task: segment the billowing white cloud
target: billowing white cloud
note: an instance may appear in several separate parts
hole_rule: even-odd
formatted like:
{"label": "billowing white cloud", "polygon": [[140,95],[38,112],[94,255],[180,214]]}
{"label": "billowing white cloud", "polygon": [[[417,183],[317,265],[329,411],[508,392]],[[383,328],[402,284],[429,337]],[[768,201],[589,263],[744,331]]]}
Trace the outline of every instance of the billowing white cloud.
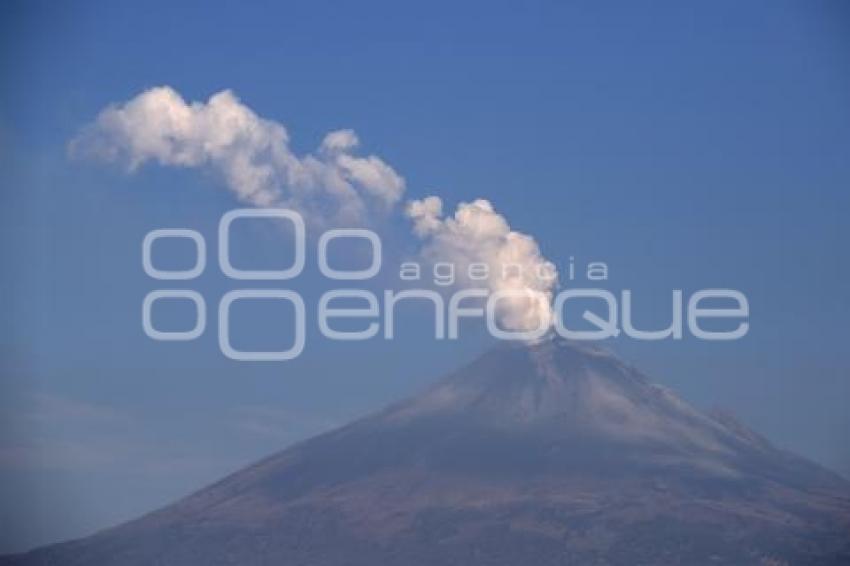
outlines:
{"label": "billowing white cloud", "polygon": [[[443,216],[441,198],[434,196],[409,203],[405,211],[414,224],[414,233],[424,241],[423,255],[432,262],[449,262],[453,264],[462,286],[480,286],[483,282],[492,292],[505,291],[513,296],[499,301],[501,324],[509,329],[527,331],[551,325],[554,319],[551,306],[552,298],[557,281],[557,272],[554,265],[543,257],[535,240],[530,236],[512,230],[504,217],[496,212],[489,201],[482,199],[459,204],[453,216]],[[470,264],[483,264],[488,266],[486,279],[473,281],[469,277]],[[478,271],[480,277],[484,271]]]}
{"label": "billowing white cloud", "polygon": [[[108,107],[70,143],[71,153],[125,164],[131,172],[148,162],[174,167],[209,168],[221,174],[226,185],[241,202],[258,207],[287,207],[299,211],[309,223],[323,227],[366,223],[374,214],[389,211],[404,197],[405,181],[391,166],[375,155],[356,156],[359,140],[354,130],[344,129],[328,133],[314,153],[298,156],[290,149],[288,132],[282,124],[260,117],[227,89],[212,96],[207,102],[186,102],[176,90],[166,86],[148,89],[125,103]],[[406,213],[413,222],[414,233],[423,241],[422,255],[432,262],[454,262],[460,286],[487,286],[491,291],[534,292],[499,301],[501,325],[512,330],[528,330],[552,323],[551,299],[558,277],[553,265],[544,259],[533,237],[511,230],[505,218],[494,211],[489,201],[481,199],[459,205],[453,216],[443,218],[442,200],[434,196],[408,203]],[[482,263],[490,267],[486,282],[464,279],[469,264]]]}
{"label": "billowing white cloud", "polygon": [[400,200],[405,188],[405,180],[378,156],[359,157],[353,154],[360,142],[352,130],[333,131],[326,136],[317,153],[298,156],[290,150],[288,133],[282,124],[259,117],[227,90],[215,94],[206,102],[187,102],[171,87],[157,87],[143,92],[124,104],[109,106],[71,142],[71,152],[126,164],[131,171],[151,160],[162,165],[185,167],[209,167],[221,173],[226,184],[241,202],[256,206],[285,206],[298,210],[311,222],[322,225],[332,223],[363,223],[372,208],[387,209]]}

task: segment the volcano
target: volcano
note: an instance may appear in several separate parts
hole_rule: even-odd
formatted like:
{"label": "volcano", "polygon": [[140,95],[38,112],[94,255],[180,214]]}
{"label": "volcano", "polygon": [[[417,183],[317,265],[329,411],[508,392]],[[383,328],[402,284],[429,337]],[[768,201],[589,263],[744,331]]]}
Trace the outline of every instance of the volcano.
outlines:
{"label": "volcano", "polygon": [[625,564],[850,564],[850,481],[776,447],[729,416],[702,413],[603,349],[554,339],[535,345],[501,345],[422,393],[341,428],[297,444],[159,511],[84,539],[62,543],[5,559],[4,564],[82,566],[191,566],[242,565],[379,566]]}

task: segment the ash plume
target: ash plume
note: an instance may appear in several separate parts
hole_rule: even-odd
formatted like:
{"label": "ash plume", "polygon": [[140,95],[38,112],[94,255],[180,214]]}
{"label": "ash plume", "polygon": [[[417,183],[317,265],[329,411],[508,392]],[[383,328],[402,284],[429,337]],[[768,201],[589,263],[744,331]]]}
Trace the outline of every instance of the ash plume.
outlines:
{"label": "ash plume", "polygon": [[261,118],[227,89],[215,94],[206,102],[187,102],[172,88],[164,86],[145,91],[123,104],[108,107],[70,143],[70,153],[124,164],[131,172],[150,161],[169,166],[211,169],[221,174],[226,185],[240,202],[259,207],[287,207],[300,211],[308,221],[325,225],[333,223],[363,224],[370,209],[390,208],[403,197],[405,180],[380,158],[373,155],[361,157],[354,154],[360,140],[351,129],[329,132],[315,153],[299,156],[290,149],[287,129],[281,123]]}
{"label": "ash plume", "polygon": [[[258,207],[287,207],[298,211],[311,226],[369,225],[372,218],[395,211],[405,192],[405,179],[377,155],[358,156],[359,138],[353,130],[343,129],[328,133],[315,152],[300,156],[291,150],[289,133],[282,123],[260,117],[227,89],[212,96],[205,102],[188,102],[172,87],[162,86],[146,90],[126,102],[108,106],[68,144],[70,154],[123,164],[131,174],[148,162],[174,167],[207,169],[216,172],[239,202]],[[481,281],[460,277],[459,286],[480,287],[508,294],[498,302],[498,315],[503,328],[524,331],[552,326],[551,300],[558,277],[553,265],[543,257],[536,241],[529,235],[512,230],[506,219],[485,199],[459,204],[453,215],[444,217],[442,199],[433,196],[409,202],[404,210],[422,244],[421,257],[431,262],[453,262],[462,276],[471,263],[487,264],[489,274]]]}

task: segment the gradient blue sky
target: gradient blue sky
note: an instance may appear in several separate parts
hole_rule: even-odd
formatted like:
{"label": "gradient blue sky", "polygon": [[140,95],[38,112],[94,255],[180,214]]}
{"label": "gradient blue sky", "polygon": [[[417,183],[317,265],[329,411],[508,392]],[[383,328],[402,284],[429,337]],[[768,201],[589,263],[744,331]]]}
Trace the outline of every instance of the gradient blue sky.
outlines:
{"label": "gradient blue sky", "polygon": [[[285,123],[299,152],[313,149],[327,131],[347,126],[407,179],[409,198],[439,193],[449,205],[479,197],[489,198],[517,229],[532,234],[556,264],[602,260],[611,266],[611,289],[633,288],[647,321],[662,320],[670,288],[732,287],[745,291],[751,302],[751,333],[737,343],[614,343],[620,354],[700,407],[725,406],[778,444],[850,475],[850,362],[847,357],[850,142],[850,9],[842,2],[707,2],[703,3],[530,3],[522,7],[499,3],[323,3],[159,2],[5,3],[0,14],[0,182],[2,186],[2,395],[0,401],[0,552],[89,532],[161,505],[278,448],[414,391],[487,347],[480,332],[460,342],[434,343],[424,325],[409,324],[397,341],[342,346],[310,337],[304,356],[288,364],[238,364],[218,354],[213,325],[198,342],[163,345],[143,336],[139,312],[143,295],[158,286],[141,271],[140,242],[150,228],[184,226],[202,231],[212,247],[219,216],[237,205],[214,175],[147,166],[135,174],[67,158],[67,142],[104,107],[157,85],[170,85],[194,101],[229,87],[260,115]],[[204,292],[211,304],[232,285],[210,269],[190,286]],[[308,273],[295,287],[313,294],[322,286]],[[407,253],[414,241],[394,238],[389,253]],[[271,323],[257,320],[258,338]]]}

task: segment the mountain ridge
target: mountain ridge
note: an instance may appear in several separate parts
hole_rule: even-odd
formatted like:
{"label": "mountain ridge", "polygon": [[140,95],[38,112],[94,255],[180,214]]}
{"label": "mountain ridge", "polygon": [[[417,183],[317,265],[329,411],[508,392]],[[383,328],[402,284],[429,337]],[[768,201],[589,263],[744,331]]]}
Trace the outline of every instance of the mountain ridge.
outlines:
{"label": "mountain ridge", "polygon": [[738,422],[700,412],[607,351],[590,345],[553,340],[531,345],[501,345],[413,397],[281,451],[159,511],[95,535],[6,559],[8,564],[155,564],[189,566],[196,564],[365,564],[621,564],[788,563],[837,564],[850,558],[850,481],[778,448]]}

